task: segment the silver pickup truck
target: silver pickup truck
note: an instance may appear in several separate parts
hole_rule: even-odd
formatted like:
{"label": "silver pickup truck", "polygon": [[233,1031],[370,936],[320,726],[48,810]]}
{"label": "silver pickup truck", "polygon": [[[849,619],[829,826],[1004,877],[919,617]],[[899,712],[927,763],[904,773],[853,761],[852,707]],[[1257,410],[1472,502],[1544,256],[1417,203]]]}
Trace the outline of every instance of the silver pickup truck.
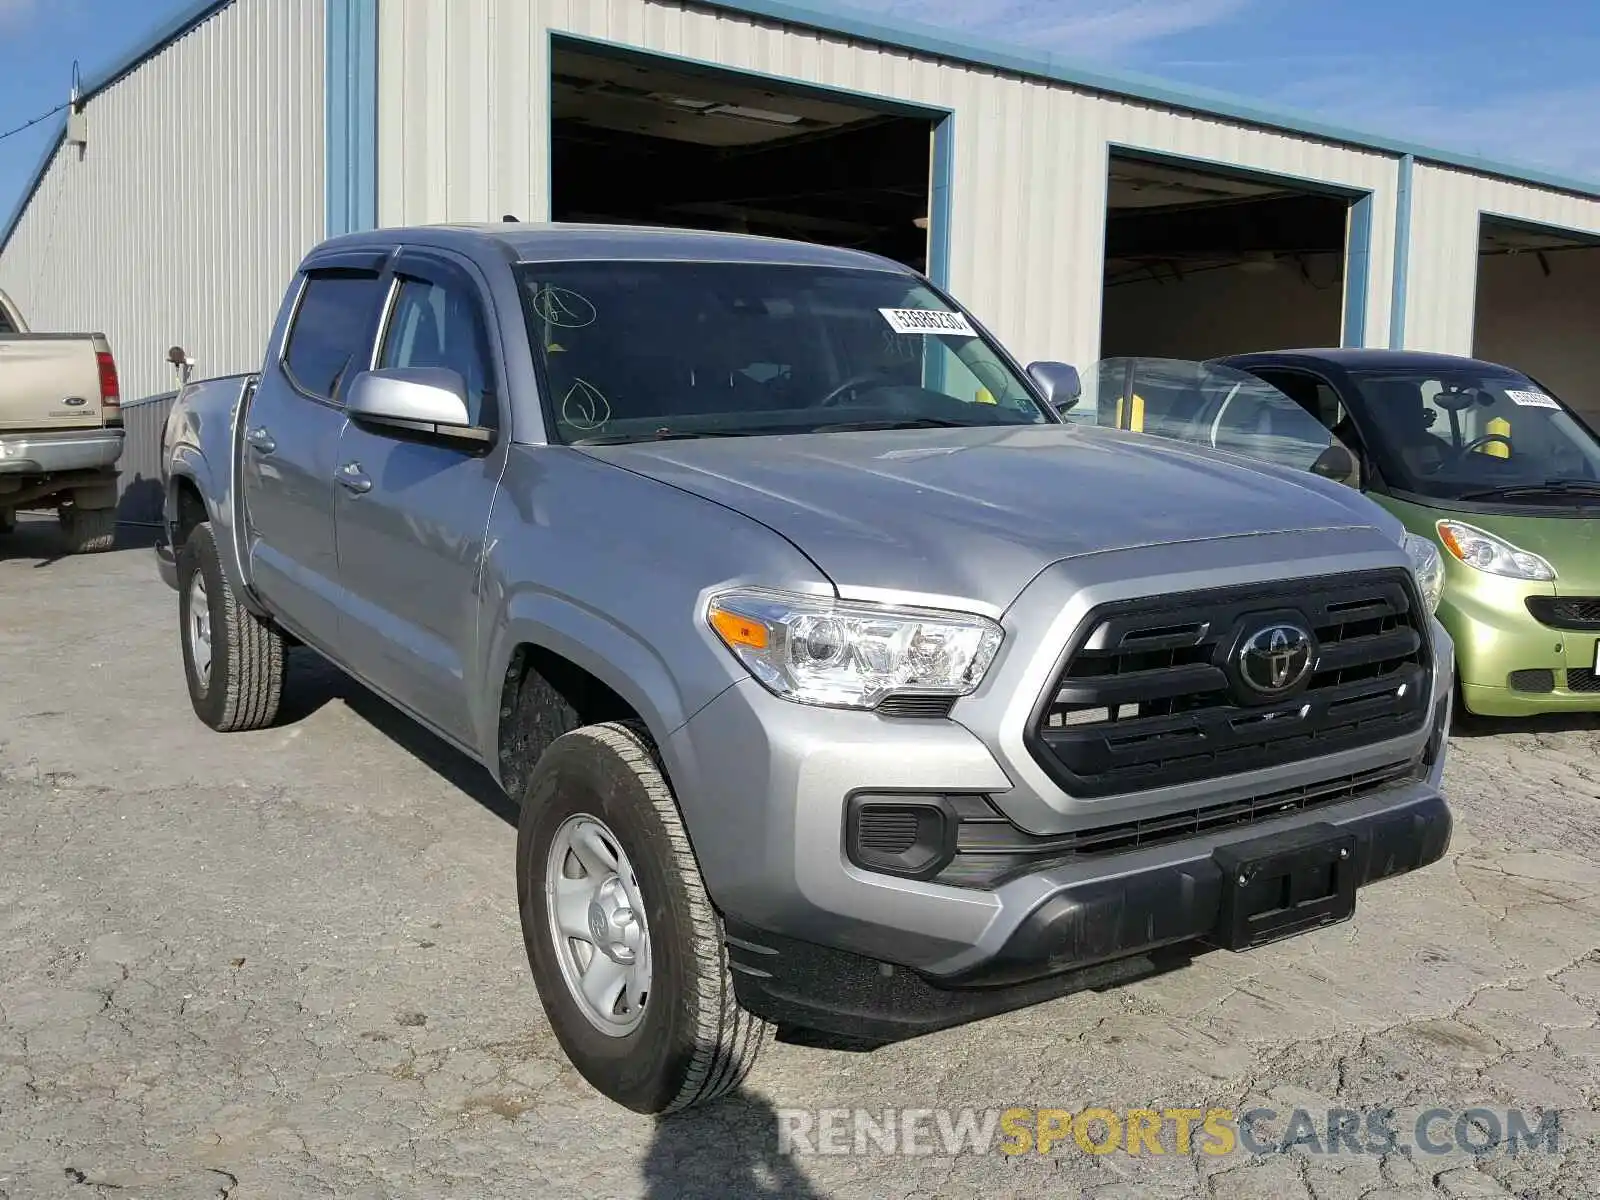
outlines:
{"label": "silver pickup truck", "polygon": [[738,1083],[773,1026],[880,1042],[1017,1007],[1205,945],[1238,951],[1350,917],[1359,887],[1440,859],[1452,826],[1440,787],[1452,693],[1452,645],[1433,615],[1442,582],[1437,553],[1357,492],[1314,474],[1061,419],[1078,394],[1076,371],[1059,363],[1020,367],[972,316],[924,278],[878,257],[809,245],[685,231],[503,224],[390,230],[333,238],[308,254],[287,290],[260,373],[190,385],[175,404],[165,436],[166,531],[160,569],[177,592],[182,655],[195,712],[216,730],[258,729],[275,721],[289,645],[311,646],[493,773],[521,809],[515,883],[531,971],[561,1047],[594,1087],[631,1109],[660,1113],[712,1099]]}
{"label": "silver pickup truck", "polygon": [[20,313],[4,293],[0,291],[0,535],[13,531],[18,509],[55,509],[70,552],[89,553],[113,548],[118,497],[118,468],[124,437],[117,368],[107,339],[100,333],[30,333]]}

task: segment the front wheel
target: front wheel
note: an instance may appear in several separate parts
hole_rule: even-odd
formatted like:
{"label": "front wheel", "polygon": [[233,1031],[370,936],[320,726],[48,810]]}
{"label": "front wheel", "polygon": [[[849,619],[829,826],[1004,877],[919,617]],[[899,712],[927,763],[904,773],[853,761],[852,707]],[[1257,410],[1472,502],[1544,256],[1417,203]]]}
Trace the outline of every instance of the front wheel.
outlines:
{"label": "front wheel", "polygon": [[265,728],[276,719],[286,672],[286,650],[280,632],[238,603],[221,565],[210,522],[203,522],[190,531],[178,553],[180,638],[188,688],[196,715],[211,728],[225,732]]}
{"label": "front wheel", "polygon": [[577,729],[553,741],[532,772],[521,799],[517,860],[519,907],[527,954],[546,1014],[566,1056],[590,1084],[613,1101],[641,1113],[665,1113],[704,1104],[737,1087],[750,1070],[767,1033],[766,1023],[738,1008],[718,916],[710,903],[671,792],[646,736],[632,724],[609,723]]}

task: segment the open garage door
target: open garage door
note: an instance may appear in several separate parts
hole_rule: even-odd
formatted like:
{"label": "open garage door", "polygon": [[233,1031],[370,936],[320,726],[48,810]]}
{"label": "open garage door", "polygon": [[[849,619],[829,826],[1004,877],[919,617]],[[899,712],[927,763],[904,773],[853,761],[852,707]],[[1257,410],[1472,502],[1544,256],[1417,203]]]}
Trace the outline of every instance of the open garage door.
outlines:
{"label": "open garage door", "polygon": [[1110,158],[1101,349],[1103,357],[1150,357],[1197,360],[1254,350],[1339,346],[1343,336],[1347,250],[1351,212],[1350,197],[1292,189],[1283,183],[1240,174],[1212,173],[1170,162],[1114,153]]}
{"label": "open garage door", "polygon": [[1506,364],[1533,377],[1575,409],[1591,427],[1600,430],[1600,239],[1486,218],[1481,219],[1473,353],[1477,357]]}
{"label": "open garage door", "polygon": [[638,224],[732,231],[799,239],[879,253],[922,271],[929,271],[931,166],[934,129],[931,119],[876,110],[809,89],[786,90],[765,79],[687,68],[663,59],[595,53],[591,48],[557,43],[552,62],[552,218],[558,221]]}

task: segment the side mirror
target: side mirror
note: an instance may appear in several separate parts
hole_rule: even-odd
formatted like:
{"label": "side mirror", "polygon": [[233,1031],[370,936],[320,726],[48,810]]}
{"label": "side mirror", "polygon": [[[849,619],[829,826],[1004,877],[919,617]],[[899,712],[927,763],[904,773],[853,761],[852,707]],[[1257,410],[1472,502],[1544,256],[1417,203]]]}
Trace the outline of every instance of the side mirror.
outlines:
{"label": "side mirror", "polygon": [[352,420],[449,439],[482,442],[492,440],[491,431],[472,425],[467,404],[465,382],[459,373],[447,368],[388,368],[361,373],[352,381],[345,408]]}
{"label": "side mirror", "polygon": [[1349,483],[1358,476],[1358,466],[1355,456],[1343,444],[1331,443],[1310,467],[1311,472],[1326,478],[1345,483]]}
{"label": "side mirror", "polygon": [[1078,402],[1083,391],[1079,371],[1073,366],[1065,363],[1052,361],[1037,361],[1027,366],[1027,373],[1040,389],[1047,403],[1059,414],[1064,414]]}

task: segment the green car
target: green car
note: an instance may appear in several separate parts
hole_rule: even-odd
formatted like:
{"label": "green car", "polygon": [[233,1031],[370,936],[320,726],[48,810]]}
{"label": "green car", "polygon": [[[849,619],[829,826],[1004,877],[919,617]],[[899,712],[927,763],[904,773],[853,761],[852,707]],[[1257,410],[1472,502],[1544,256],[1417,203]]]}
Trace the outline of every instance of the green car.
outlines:
{"label": "green car", "polygon": [[1568,711],[1600,712],[1600,450],[1600,438],[1561,400],[1523,373],[1491,362],[1419,352],[1368,350],[1311,350],[1238,355],[1202,363],[1147,359],[1105,360],[1084,383],[1098,394],[1082,417],[1303,467],[1357,486],[1414,531],[1437,542],[1446,569],[1438,616],[1455,640],[1460,705],[1472,715],[1512,717]]}

